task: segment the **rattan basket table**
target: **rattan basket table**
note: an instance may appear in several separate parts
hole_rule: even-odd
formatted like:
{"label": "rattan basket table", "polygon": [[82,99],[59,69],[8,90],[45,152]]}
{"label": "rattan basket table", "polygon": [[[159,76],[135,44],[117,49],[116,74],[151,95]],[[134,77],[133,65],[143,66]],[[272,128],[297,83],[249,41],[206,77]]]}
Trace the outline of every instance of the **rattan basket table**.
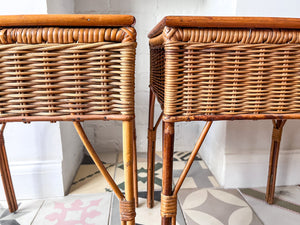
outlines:
{"label": "rattan basket table", "polygon": [[[135,157],[134,98],[134,73],[135,63],[136,33],[133,25],[135,20],[133,16],[125,15],[31,15],[19,16],[0,16],[0,116],[0,122],[2,126],[0,136],[1,146],[0,157],[1,173],[10,212],[17,210],[17,204],[8,165],[4,143],[3,132],[6,123],[21,121],[27,123],[34,121],[72,121],[82,141],[95,163],[110,185],[120,201],[120,212],[122,224],[135,225],[135,197],[137,205],[137,192],[136,177],[133,172],[136,165]],[[125,177],[125,197],[105,168],[94,150],[81,126],[80,122],[86,120],[118,120],[123,122],[123,153]]]}
{"label": "rattan basket table", "polygon": [[[148,134],[148,207],[152,207],[153,201],[154,158],[156,131],[159,122],[163,119],[163,170],[161,202],[161,208],[162,224],[175,224],[177,200],[177,194],[188,171],[213,121],[218,120],[244,120],[273,119],[273,129],[266,197],[266,201],[271,204],[274,196],[277,163],[282,130],[287,119],[300,119],[300,19],[284,18],[213,17],[186,17],[167,16],[149,33],[150,43],[150,58],[151,62],[150,85],[149,125]],[[207,122],[179,179],[172,191],[172,161],[174,142],[174,123],[182,121],[198,121],[201,120]],[[161,105],[162,113],[155,126],[153,122],[154,105],[155,97]]]}

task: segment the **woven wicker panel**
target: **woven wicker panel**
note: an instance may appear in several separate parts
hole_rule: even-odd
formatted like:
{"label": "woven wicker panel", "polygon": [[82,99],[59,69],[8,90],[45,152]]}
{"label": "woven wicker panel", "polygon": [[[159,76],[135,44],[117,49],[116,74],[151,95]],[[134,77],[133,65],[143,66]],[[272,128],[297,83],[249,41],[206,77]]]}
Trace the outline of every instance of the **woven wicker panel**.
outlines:
{"label": "woven wicker panel", "polygon": [[151,72],[150,79],[150,86],[153,90],[157,97],[158,102],[163,106],[164,98],[164,58],[165,54],[164,52],[164,48],[160,47],[162,48],[156,48],[150,49],[151,53],[150,54],[150,74]]}
{"label": "woven wicker panel", "polygon": [[264,30],[226,29],[176,29],[166,32],[167,40],[164,45],[165,53],[165,80],[164,113],[168,116],[218,115],[267,114],[291,114],[300,112],[300,32],[285,30]]}
{"label": "woven wicker panel", "polygon": [[[61,117],[71,115],[78,118],[83,115],[134,115],[134,69],[135,51],[136,43],[131,41],[122,43],[112,42],[77,43],[78,37],[76,43],[61,44],[63,43],[17,44],[0,44],[0,118],[17,117],[23,118],[43,116],[41,117]],[[28,35],[20,42],[31,42],[32,38],[28,38],[33,33],[27,32]],[[97,41],[98,37],[94,37],[90,42]],[[32,42],[47,42],[45,40]],[[87,35],[84,40],[90,37]],[[55,40],[59,43],[59,38]]]}

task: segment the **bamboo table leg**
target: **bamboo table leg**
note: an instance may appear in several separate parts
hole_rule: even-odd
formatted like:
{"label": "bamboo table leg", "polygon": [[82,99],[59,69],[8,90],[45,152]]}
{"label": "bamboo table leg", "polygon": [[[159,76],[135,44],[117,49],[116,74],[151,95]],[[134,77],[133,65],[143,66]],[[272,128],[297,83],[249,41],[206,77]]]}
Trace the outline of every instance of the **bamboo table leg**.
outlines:
{"label": "bamboo table leg", "polygon": [[5,126],[5,124],[3,124],[0,133],[0,168],[2,180],[3,185],[7,201],[10,213],[11,212],[15,212],[18,208],[18,207],[15,194],[11,177],[11,175],[8,163],[6,151],[4,142],[4,138],[3,133]]}
{"label": "bamboo table leg", "polygon": [[[163,122],[163,167],[162,171],[163,175],[162,180],[162,195],[167,196],[172,196],[172,182],[173,162],[174,138],[174,123],[170,122]],[[162,214],[162,225],[170,225],[172,220],[176,219],[177,218],[166,217],[166,216]]]}
{"label": "bamboo table leg", "polygon": [[266,193],[266,199],[267,203],[272,204],[273,204],[274,198],[276,179],[277,168],[279,153],[280,145],[283,127],[286,121],[287,120],[276,120],[278,121],[273,120],[273,125],[272,142],[270,155],[269,164],[269,169],[267,186]]}
{"label": "bamboo table leg", "polygon": [[149,107],[148,134],[148,139],[147,160],[147,205],[148,209],[153,207],[154,199],[154,182],[155,152],[155,140],[153,127],[154,125],[153,121],[154,117],[154,111],[155,95],[154,95],[152,90],[150,88],[149,101]]}
{"label": "bamboo table leg", "polygon": [[135,118],[133,121],[133,175],[134,187],[134,191],[135,207],[138,207],[138,182],[137,165],[137,157],[136,140],[136,133]]}
{"label": "bamboo table leg", "polygon": [[[134,201],[134,194],[133,173],[133,121],[123,121],[123,158],[124,166],[125,186],[125,195],[126,201]],[[133,225],[135,224],[135,220],[134,217],[131,221],[127,221],[127,225]]]}

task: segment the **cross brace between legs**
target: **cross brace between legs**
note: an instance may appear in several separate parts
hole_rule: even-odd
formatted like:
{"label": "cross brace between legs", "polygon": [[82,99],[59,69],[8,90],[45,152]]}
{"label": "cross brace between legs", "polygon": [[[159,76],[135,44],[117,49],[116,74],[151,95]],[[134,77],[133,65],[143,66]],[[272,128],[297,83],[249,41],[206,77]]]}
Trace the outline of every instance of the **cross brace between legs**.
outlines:
{"label": "cross brace between legs", "polygon": [[183,182],[186,177],[195,158],[208,132],[212,124],[212,121],[207,121],[198,139],[190,156],[176,184],[174,189],[173,194],[174,195],[176,196]]}

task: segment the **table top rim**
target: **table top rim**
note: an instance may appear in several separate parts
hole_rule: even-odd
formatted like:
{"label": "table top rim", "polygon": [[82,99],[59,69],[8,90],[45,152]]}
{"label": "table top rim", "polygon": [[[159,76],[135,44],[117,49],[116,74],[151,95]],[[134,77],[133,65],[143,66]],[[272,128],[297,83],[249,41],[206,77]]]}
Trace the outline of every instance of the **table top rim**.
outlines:
{"label": "table top rim", "polygon": [[15,27],[38,26],[47,26],[70,27],[116,27],[131,26],[135,24],[135,20],[134,16],[130,15],[105,14],[104,14],[34,14],[30,15],[0,15],[0,27]]}
{"label": "table top rim", "polygon": [[276,17],[251,17],[213,16],[166,16],[152,29],[148,35],[148,38],[152,38],[157,36],[162,33],[164,27],[188,27],[219,28],[269,28],[274,29],[278,28],[293,29],[300,29],[300,18]]}

